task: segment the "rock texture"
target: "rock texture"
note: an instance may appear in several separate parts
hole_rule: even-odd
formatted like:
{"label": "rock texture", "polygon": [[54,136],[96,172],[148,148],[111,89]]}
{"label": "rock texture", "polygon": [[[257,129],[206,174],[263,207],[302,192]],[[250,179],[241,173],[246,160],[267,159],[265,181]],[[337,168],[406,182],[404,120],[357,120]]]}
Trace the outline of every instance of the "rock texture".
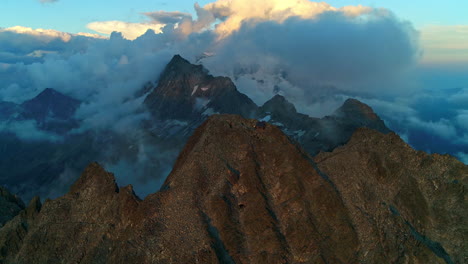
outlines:
{"label": "rock texture", "polygon": [[321,153],[313,159],[276,127],[268,123],[264,129],[254,129],[256,121],[230,115],[216,115],[209,118],[190,138],[161,190],[142,201],[134,195],[131,186],[118,188],[112,175],[95,163],[91,164],[66,195],[55,200],[47,200],[41,208],[37,200],[33,200],[29,207],[0,229],[0,262],[7,263],[352,263],[466,263],[466,203],[467,167],[449,156],[429,155],[412,150],[393,133],[385,135],[369,129],[358,129],[349,143],[331,153]]}
{"label": "rock texture", "polygon": [[429,155],[423,152],[414,150],[402,141],[396,134],[392,133],[385,136],[373,130],[361,128],[353,136],[347,145],[336,149],[330,153],[322,153],[314,158],[318,166],[335,184],[353,220],[354,226],[359,237],[359,252],[361,261],[366,263],[468,263],[467,225],[468,211],[466,189],[468,182],[468,167],[449,155]]}

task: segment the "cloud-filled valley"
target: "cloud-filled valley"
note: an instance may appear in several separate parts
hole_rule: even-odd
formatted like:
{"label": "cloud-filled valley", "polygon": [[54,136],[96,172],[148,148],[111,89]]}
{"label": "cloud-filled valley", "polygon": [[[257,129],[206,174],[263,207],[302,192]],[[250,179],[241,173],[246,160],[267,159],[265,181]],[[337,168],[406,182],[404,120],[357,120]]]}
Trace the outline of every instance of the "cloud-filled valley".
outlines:
{"label": "cloud-filled valley", "polygon": [[[72,135],[110,130],[129,144],[117,143],[107,145],[108,169],[115,172],[120,184],[136,183],[118,176],[133,173],[143,175],[139,180],[145,194],[152,192],[163,179],[147,180],[152,168],[135,166],[158,158],[158,173],[168,175],[171,162],[178,153],[150,146],[140,130],[141,123],[149,118],[148,113],[142,110],[143,101],[148,93],[145,87],[155,87],[161,72],[174,54],[180,54],[192,62],[203,64],[213,75],[230,77],[240,91],[249,96],[259,106],[278,93],[294,103],[300,112],[319,117],[330,114],[348,98],[356,98],[372,106],[389,127],[415,148],[426,151],[456,155],[461,161],[468,163],[468,82],[463,64],[454,71],[448,70],[434,81],[429,69],[419,63],[423,52],[419,42],[419,34],[409,22],[403,20],[388,10],[359,6],[335,8],[327,4],[307,1],[265,1],[261,7],[252,11],[247,0],[220,0],[202,7],[195,3],[196,17],[180,12],[153,11],[143,14],[150,20],[144,23],[132,23],[124,21],[98,21],[87,26],[101,34],[110,34],[109,38],[91,34],[73,34],[51,30],[41,30],[22,27],[0,28],[0,101],[19,104],[34,97],[46,88],[52,88],[82,102],[75,114],[81,125],[70,131]],[[57,135],[40,129],[31,119],[12,123],[0,123],[0,131],[15,134],[22,139],[30,141],[57,141]],[[132,156],[126,159],[111,156],[127,146],[134,148]],[[65,179],[74,173],[75,168],[66,168],[63,173]],[[443,82],[448,75],[451,80]]]}

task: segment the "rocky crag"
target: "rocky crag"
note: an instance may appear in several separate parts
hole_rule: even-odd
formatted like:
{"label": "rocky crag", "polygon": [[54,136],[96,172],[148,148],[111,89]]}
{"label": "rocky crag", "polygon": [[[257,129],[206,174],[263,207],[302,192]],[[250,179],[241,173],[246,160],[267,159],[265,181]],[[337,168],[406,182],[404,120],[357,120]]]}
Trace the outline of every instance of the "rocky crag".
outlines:
{"label": "rocky crag", "polygon": [[161,190],[141,200],[134,194],[131,186],[119,188],[112,175],[95,163],[89,165],[80,178],[63,197],[40,204],[38,199],[33,199],[27,207],[0,229],[0,262],[5,263],[459,263],[467,263],[467,213],[466,192],[468,167],[450,156],[432,155],[412,150],[394,133],[384,134],[368,128],[356,129],[348,143],[329,152],[322,152],[315,156],[311,156],[276,126],[270,124],[256,129],[257,120],[231,115],[214,115],[201,125],[189,139]]}

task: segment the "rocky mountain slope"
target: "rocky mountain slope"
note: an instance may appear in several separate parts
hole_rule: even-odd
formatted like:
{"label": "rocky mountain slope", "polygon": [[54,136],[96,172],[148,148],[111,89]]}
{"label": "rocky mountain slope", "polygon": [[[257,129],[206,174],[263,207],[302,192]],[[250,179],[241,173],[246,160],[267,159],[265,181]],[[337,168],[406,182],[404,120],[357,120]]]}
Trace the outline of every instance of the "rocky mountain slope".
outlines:
{"label": "rocky mountain slope", "polygon": [[90,165],[66,195],[54,200],[48,200],[42,205],[34,198],[28,207],[0,229],[0,263],[271,263],[466,263],[468,248],[464,239],[467,235],[466,220],[467,215],[466,194],[468,167],[449,156],[431,155],[414,151],[393,133],[385,134],[369,129],[358,129],[347,144],[330,152],[311,157],[278,128],[269,124],[262,128],[255,128],[257,120],[230,115],[213,115],[195,131],[179,156],[173,170],[160,191],[141,200],[135,196],[131,186],[119,188],[113,176],[95,163]]}

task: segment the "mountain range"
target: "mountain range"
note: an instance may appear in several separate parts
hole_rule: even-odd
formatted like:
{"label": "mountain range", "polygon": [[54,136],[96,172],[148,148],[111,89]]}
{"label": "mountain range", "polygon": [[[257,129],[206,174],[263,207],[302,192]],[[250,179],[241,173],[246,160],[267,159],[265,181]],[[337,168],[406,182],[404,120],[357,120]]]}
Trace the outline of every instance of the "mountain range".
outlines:
{"label": "mountain range", "polygon": [[[41,203],[40,197],[34,197],[28,205],[5,188],[0,188],[0,263],[333,263],[464,263],[468,261],[466,192],[468,167],[449,155],[428,154],[414,150],[388,129],[370,107],[354,99],[349,99],[331,115],[321,118],[314,118],[298,112],[293,104],[278,94],[261,106],[257,106],[250,98],[239,92],[229,77],[213,77],[202,65],[194,65],[176,54],[158,78],[157,85],[144,87],[145,100],[139,111],[149,112],[150,118],[142,122],[138,136],[164,153],[176,153],[163,159],[159,156],[146,162],[148,174],[162,178],[162,163],[173,167],[160,189],[141,199],[132,186],[119,187],[113,174],[106,171],[100,163],[105,163],[115,155],[130,156],[135,154],[128,146],[129,139],[105,130],[106,137],[96,132],[70,133],[82,122],[74,116],[81,102],[52,89],[46,89],[34,98],[21,104],[0,102],[1,121],[8,123],[33,120],[41,130],[49,131],[61,137],[60,141],[33,142],[22,139],[7,131],[0,141],[2,159],[0,179],[1,184],[28,199],[34,189],[46,189],[57,183],[71,185],[69,190]],[[60,180],[65,165],[84,172],[78,177],[71,177],[66,183]],[[108,146],[120,150],[109,156]]]}

